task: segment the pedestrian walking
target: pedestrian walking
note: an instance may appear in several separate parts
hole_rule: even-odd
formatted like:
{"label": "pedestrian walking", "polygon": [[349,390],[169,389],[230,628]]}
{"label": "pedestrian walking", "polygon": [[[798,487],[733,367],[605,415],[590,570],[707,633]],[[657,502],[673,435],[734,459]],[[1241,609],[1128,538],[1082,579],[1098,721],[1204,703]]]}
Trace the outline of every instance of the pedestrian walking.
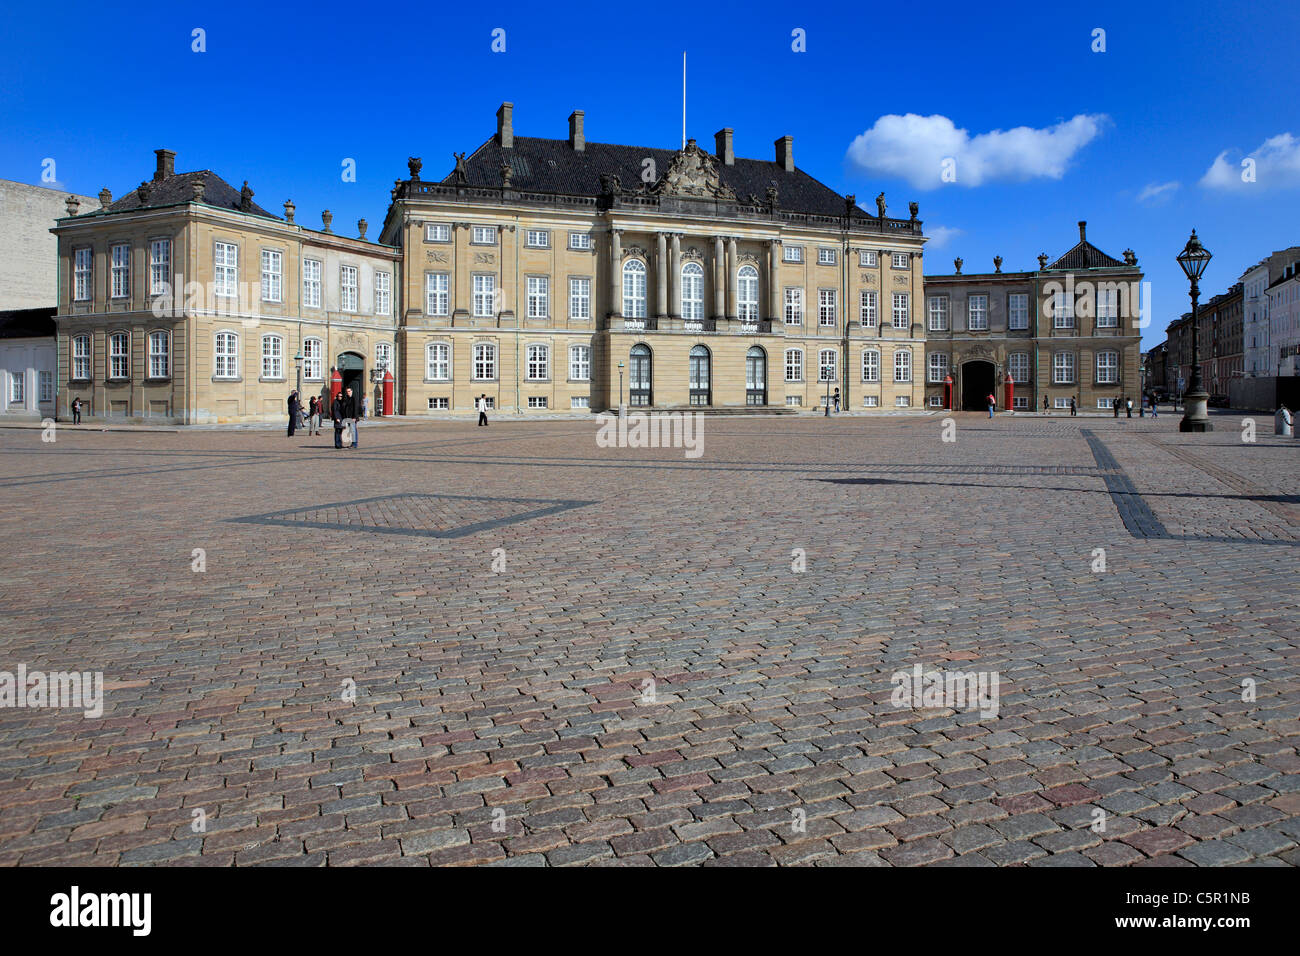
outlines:
{"label": "pedestrian walking", "polygon": [[487,402],[485,393],[480,395],[477,401],[478,421],[478,426],[488,426],[487,411]]}
{"label": "pedestrian walking", "polygon": [[362,401],[361,418],[368,418],[370,413],[370,399],[368,395],[363,397]]}
{"label": "pedestrian walking", "polygon": [[1049,400],[1047,395],[1043,395],[1043,410],[1044,414],[1050,414],[1049,409]]}
{"label": "pedestrian walking", "polygon": [[1152,392],[1151,397],[1151,417],[1154,419],[1158,417],[1158,402],[1156,394]]}
{"label": "pedestrian walking", "polygon": [[81,424],[81,419],[82,403],[79,397],[74,397],[71,407],[73,418],[73,424]]}
{"label": "pedestrian walking", "polygon": [[343,427],[343,396],[340,394],[334,397],[331,403],[330,410],[334,431],[334,447],[337,449],[343,449],[342,435]]}
{"label": "pedestrian walking", "polygon": [[834,411],[837,415],[840,411],[841,407],[840,391],[837,387],[834,391],[833,396]]}
{"label": "pedestrian walking", "polygon": [[287,433],[287,437],[293,437],[298,424],[301,410],[297,390],[292,390],[288,397],[287,404],[287,408],[289,419]]}
{"label": "pedestrian walking", "polygon": [[353,393],[352,388],[346,388],[345,393],[345,414],[348,425],[348,437],[349,448],[358,448],[358,433],[359,397]]}
{"label": "pedestrian walking", "polygon": [[1077,417],[1077,406],[1075,397],[1072,396],[1070,399],[1070,413],[1071,417]]}
{"label": "pedestrian walking", "polygon": [[1131,419],[1132,415],[1133,402],[1131,398],[1125,398],[1126,417]]}
{"label": "pedestrian walking", "polygon": [[1117,419],[1118,417],[1120,406],[1120,400],[1117,396],[1113,401],[1112,405],[1113,409],[1113,417]]}
{"label": "pedestrian walking", "polygon": [[991,391],[986,398],[988,409],[989,418],[993,419],[996,406],[996,400],[994,395]]}

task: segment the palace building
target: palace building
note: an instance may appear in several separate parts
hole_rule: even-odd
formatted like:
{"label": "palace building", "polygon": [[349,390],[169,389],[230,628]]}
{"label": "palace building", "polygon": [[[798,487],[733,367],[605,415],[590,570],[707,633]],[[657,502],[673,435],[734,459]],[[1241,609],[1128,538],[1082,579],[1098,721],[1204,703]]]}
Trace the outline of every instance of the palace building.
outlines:
{"label": "palace building", "polygon": [[1079,242],[1049,265],[1047,254],[1039,255],[1037,271],[1002,272],[1002,257],[995,257],[993,273],[962,274],[962,259],[954,260],[954,274],[926,276],[926,406],[983,411],[988,393],[995,393],[999,409],[1005,407],[1009,380],[1013,410],[1042,410],[1045,398],[1050,409],[1068,409],[1072,397],[1080,410],[1109,409],[1115,398],[1140,400],[1141,274],[1133,250],[1125,250],[1123,262],[1112,258],[1086,240],[1086,222],[1079,222]]}

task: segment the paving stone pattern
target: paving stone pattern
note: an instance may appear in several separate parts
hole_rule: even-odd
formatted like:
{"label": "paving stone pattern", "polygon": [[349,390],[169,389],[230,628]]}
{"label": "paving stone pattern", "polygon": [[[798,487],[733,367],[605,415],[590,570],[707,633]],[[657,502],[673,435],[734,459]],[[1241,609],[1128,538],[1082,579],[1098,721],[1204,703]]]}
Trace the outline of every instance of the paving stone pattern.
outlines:
{"label": "paving stone pattern", "polygon": [[[0,864],[195,865],[1268,865],[1300,863],[1297,563],[1300,443],[1267,435],[1242,444],[1239,418],[1217,415],[1215,433],[1180,436],[1175,415],[1154,420],[957,416],[956,442],[942,443],[939,417],[707,419],[703,457],[687,460],[681,450],[597,448],[595,422],[495,422],[490,435],[459,422],[370,427],[363,449],[334,451],[331,440],[256,430],[149,433],[62,430],[50,445],[34,430],[0,430],[0,669],[102,670],[108,693],[102,717],[64,709],[0,709]],[[893,706],[891,675],[913,667],[999,674],[999,712]],[[193,549],[205,549],[206,571],[192,571]]]}

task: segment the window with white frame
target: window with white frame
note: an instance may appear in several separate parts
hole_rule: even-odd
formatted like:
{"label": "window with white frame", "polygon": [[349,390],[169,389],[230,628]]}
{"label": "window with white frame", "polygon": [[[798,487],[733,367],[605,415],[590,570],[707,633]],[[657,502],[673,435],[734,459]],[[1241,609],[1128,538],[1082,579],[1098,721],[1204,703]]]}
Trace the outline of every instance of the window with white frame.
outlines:
{"label": "window with white frame", "polygon": [[1029,409],[1029,401],[1028,397],[1021,395],[1013,395],[1013,409]]}
{"label": "window with white frame", "polygon": [[1053,384],[1072,384],[1075,380],[1075,355],[1071,352],[1056,352],[1053,358]]}
{"label": "window with white frame", "polygon": [[818,265],[836,265],[836,249],[824,247],[818,247]]}
{"label": "window with white frame", "polygon": [[949,331],[949,297],[945,295],[935,295],[928,298],[928,327],[930,331]]}
{"label": "window with white frame", "polygon": [[894,293],[892,297],[892,324],[894,329],[907,329],[910,325],[909,293]]}
{"label": "window with white frame", "polygon": [[877,252],[873,250],[863,250],[859,252],[860,267],[876,267],[878,263]]}
{"label": "window with white frame", "polygon": [[171,241],[168,239],[156,239],[149,242],[150,295],[166,295],[170,290]]}
{"label": "window with white frame", "polygon": [[[1096,408],[1101,410],[1112,411],[1114,407],[1114,398],[1100,398],[1096,400]],[[1057,399],[1058,404],[1057,407],[1068,407],[1068,400]],[[1059,404],[1063,402],[1065,404]]]}
{"label": "window with white frame", "polygon": [[359,297],[358,286],[358,269],[354,266],[342,265],[340,269],[340,310],[346,312],[356,312],[358,308]]}
{"label": "window with white frame", "polygon": [[1074,327],[1074,305],[1072,295],[1064,292],[1053,293],[1052,300],[1053,324],[1054,329],[1070,329]]}
{"label": "window with white frame", "polygon": [[783,250],[783,261],[793,263],[803,263],[803,246],[784,245]]}
{"label": "window with white frame", "polygon": [[426,345],[426,379],[432,381],[451,381],[451,347],[449,343],[436,342]]}
{"label": "window with white frame", "polygon": [[25,370],[21,370],[11,371],[9,377],[10,384],[9,395],[9,402],[14,403],[25,403]]}
{"label": "window with white frame", "polygon": [[1099,351],[1096,355],[1096,384],[1118,384],[1119,378],[1118,351]]}
{"label": "window with white frame", "polygon": [[72,337],[72,381],[90,381],[91,355],[91,341],[88,335],[83,334]]}
{"label": "window with white frame", "polygon": [[803,378],[803,352],[799,349],[785,349],[785,382],[801,382]]}
{"label": "window with white frame", "polygon": [[550,378],[549,366],[549,347],[541,344],[527,345],[526,360],[527,381],[544,381]]}
{"label": "window with white frame", "polygon": [[261,297],[264,302],[280,302],[282,297],[283,253],[277,250],[262,249],[261,254]]}
{"label": "window with white frame", "polygon": [[391,312],[391,273],[384,271],[376,271],[375,276],[375,287],[374,291],[375,297],[374,309],[377,316],[389,316]]}
{"label": "window with white frame", "polygon": [[304,358],[303,371],[305,379],[312,381],[317,381],[323,379],[323,339],[312,337],[303,340],[303,354]]}
{"label": "window with white frame", "polygon": [[527,230],[525,246],[529,248],[544,249],[550,247],[550,235],[549,231],[543,230]]}
{"label": "window with white frame", "polygon": [[590,409],[590,396],[571,396],[571,409]]}
{"label": "window with white frame", "polygon": [[129,274],[130,270],[130,246],[126,244],[119,244],[111,246],[111,298],[125,298],[129,296],[130,290]]}
{"label": "window with white frame", "polygon": [[170,365],[170,334],[166,331],[158,330],[149,333],[147,342],[148,350],[148,374],[151,379],[165,379],[169,377]]}
{"label": "window with white frame", "polygon": [[580,232],[569,232],[569,248],[572,250],[589,250],[591,247],[591,238],[588,233]]}
{"label": "window with white frame", "polygon": [[474,317],[492,317],[494,313],[496,287],[495,282],[496,278],[495,274],[475,274],[472,278],[472,308]]}
{"label": "window with white frame", "polygon": [[629,259],[623,266],[623,317],[628,318],[644,318],[646,314],[646,266],[640,259]]}
{"label": "window with white frame", "polygon": [[894,354],[894,379],[895,383],[907,383],[911,381],[911,366],[912,356],[910,351],[906,350],[897,350]]}
{"label": "window with white frame", "polygon": [[879,407],[879,396],[873,395],[864,396],[863,406],[870,408]]}
{"label": "window with white frame", "polygon": [[880,351],[873,349],[867,349],[862,354],[862,382],[867,383],[876,383],[880,381]]}
{"label": "window with white frame", "polygon": [[586,277],[572,277],[569,281],[569,315],[571,319],[586,320],[591,319],[591,279]]}
{"label": "window with white frame", "polygon": [[493,226],[474,226],[472,229],[472,244],[485,245],[495,245],[497,237],[497,228]]}
{"label": "window with white frame", "polygon": [[968,331],[988,331],[988,296],[984,294],[973,294],[968,297]]}
{"label": "window with white frame", "polygon": [[860,320],[862,328],[873,328],[877,326],[878,320],[878,296],[875,290],[863,290],[860,294]]}
{"label": "window with white frame", "polygon": [[527,400],[527,407],[532,408],[540,408],[544,409],[549,407],[548,396],[529,396]]}
{"label": "window with white frame", "polygon": [[1118,328],[1118,289],[1112,288],[1102,288],[1097,290],[1096,299],[1096,328]]}
{"label": "window with white frame", "polygon": [[928,381],[933,384],[943,383],[948,374],[949,366],[949,357],[947,353],[929,353],[928,358]]}
{"label": "window with white frame", "polygon": [[43,404],[53,402],[55,397],[54,380],[53,372],[49,370],[38,370],[38,401]]}
{"label": "window with white frame", "polygon": [[528,318],[549,318],[549,276],[528,276],[526,279],[527,313]]}
{"label": "window with white frame", "polygon": [[214,242],[214,295],[222,297],[233,297],[237,296],[238,268],[238,248],[236,244],[219,242]]}
{"label": "window with white frame", "polygon": [[819,351],[819,382],[832,382],[836,381],[836,351],[832,349],[824,349]]}
{"label": "window with white frame", "polygon": [[473,357],[473,371],[474,379],[478,381],[485,381],[496,380],[496,345],[485,343],[474,344]]}
{"label": "window with white frame", "polygon": [[1008,372],[1013,383],[1020,384],[1030,382],[1030,358],[1028,352],[1013,352],[1008,355]]}
{"label": "window with white frame", "polygon": [[425,313],[431,316],[447,316],[449,312],[449,273],[426,273],[426,290]]}
{"label": "window with white frame", "polygon": [[899,395],[895,397],[895,407],[910,407],[910,397],[906,395]]}
{"label": "window with white frame", "polygon": [[757,269],[749,265],[744,265],[738,271],[737,281],[738,299],[738,317],[743,322],[756,322],[758,318],[759,277]]}
{"label": "window with white frame", "polygon": [[74,250],[73,289],[73,300],[78,301],[88,301],[91,297],[92,261],[92,248],[84,247]]}
{"label": "window with white frame", "polygon": [[425,226],[425,240],[431,242],[451,242],[451,226],[447,223],[432,223]]}
{"label": "window with white frame", "polygon": [[943,404],[943,396],[936,394],[928,396],[927,403],[931,408],[941,408]]}
{"label": "window with white frame", "polygon": [[586,381],[590,380],[591,351],[590,346],[570,346],[570,363],[569,378],[573,381]]}
{"label": "window with white frame", "polygon": [[393,344],[385,342],[376,343],[375,350],[375,366],[377,370],[382,371],[391,369],[392,365]]}
{"label": "window with white frame", "polygon": [[799,326],[804,323],[804,289],[797,287],[787,287],[784,291],[784,320],[786,325]]}
{"label": "window with white frame", "polygon": [[894,252],[891,256],[891,268],[898,269],[907,269],[910,264],[910,254],[906,252]]}
{"label": "window with white frame", "polygon": [[322,265],[321,261],[312,259],[303,259],[303,307],[320,308],[322,300]]}
{"label": "window with white frame", "polygon": [[1026,330],[1028,326],[1028,295],[1023,293],[1017,293],[1008,295],[1008,330]]}
{"label": "window with white frame", "polygon": [[234,379],[239,377],[239,342],[237,333],[226,331],[218,331],[215,336],[214,359],[214,377],[220,379]]}
{"label": "window with white frame", "polygon": [[836,322],[836,302],[837,290],[831,289],[818,289],[819,326],[834,326]]}
{"label": "window with white frame", "polygon": [[130,365],[129,361],[130,341],[129,332],[114,332],[109,334],[109,379],[123,380],[130,378]]}
{"label": "window with white frame", "polygon": [[449,410],[450,406],[450,398],[443,396],[430,396],[427,400],[429,410]]}
{"label": "window with white frame", "polygon": [[704,316],[704,272],[702,266],[695,262],[688,262],[681,268],[681,314],[684,320],[702,320]]}
{"label": "window with white frame", "polygon": [[284,378],[283,352],[283,338],[276,335],[263,335],[262,340],[262,378],[277,380]]}
{"label": "window with white frame", "polygon": [[785,404],[792,407],[798,407],[802,406],[802,397],[797,395],[786,395]]}

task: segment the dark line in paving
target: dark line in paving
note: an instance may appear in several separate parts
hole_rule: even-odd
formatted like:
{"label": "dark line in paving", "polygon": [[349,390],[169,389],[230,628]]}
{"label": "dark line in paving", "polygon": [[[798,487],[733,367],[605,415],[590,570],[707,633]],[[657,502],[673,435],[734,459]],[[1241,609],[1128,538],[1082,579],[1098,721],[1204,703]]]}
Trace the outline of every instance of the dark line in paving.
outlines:
{"label": "dark line in paving", "polygon": [[1081,433],[1092,451],[1103,480],[1125,526],[1132,536],[1144,538],[1169,538],[1168,532],[1109,450],[1091,430],[1082,429]]}

